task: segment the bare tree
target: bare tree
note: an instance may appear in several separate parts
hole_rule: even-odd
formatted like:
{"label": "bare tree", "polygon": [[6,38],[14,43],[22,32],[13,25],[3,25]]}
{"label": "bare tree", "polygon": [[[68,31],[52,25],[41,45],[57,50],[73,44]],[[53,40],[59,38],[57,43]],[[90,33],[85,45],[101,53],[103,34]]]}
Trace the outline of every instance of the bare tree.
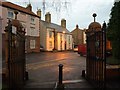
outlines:
{"label": "bare tree", "polygon": [[55,13],[59,13],[64,10],[64,11],[68,11],[70,7],[71,3],[71,0],[43,0],[42,2],[42,6],[43,12],[45,15],[45,11],[47,8],[51,8],[57,12]]}

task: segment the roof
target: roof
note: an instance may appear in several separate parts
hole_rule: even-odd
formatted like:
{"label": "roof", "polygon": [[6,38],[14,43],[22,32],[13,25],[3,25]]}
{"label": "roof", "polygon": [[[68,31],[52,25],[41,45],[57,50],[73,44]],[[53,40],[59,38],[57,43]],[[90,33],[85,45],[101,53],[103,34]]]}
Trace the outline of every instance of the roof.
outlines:
{"label": "roof", "polygon": [[[27,9],[26,8],[18,5],[17,5],[10,2],[2,2],[2,3],[0,3],[0,6],[2,4],[2,6],[7,8],[13,9],[36,17],[40,17],[33,12]],[[0,1],[1,2],[1,1]]]}
{"label": "roof", "polygon": [[76,28],[72,31],[71,32],[71,33],[79,31],[83,32],[84,30],[78,28],[78,25],[76,25]]}
{"label": "roof", "polygon": [[92,24],[91,22],[88,28],[90,29],[94,29],[101,28],[101,27],[100,23],[96,22],[92,22]]}
{"label": "roof", "polygon": [[45,28],[46,27],[52,28],[56,30],[58,31],[56,32],[60,32],[60,33],[64,30],[66,34],[71,34],[67,29],[62,27],[59,25],[53,23],[49,23],[45,21],[41,20],[41,22]]}

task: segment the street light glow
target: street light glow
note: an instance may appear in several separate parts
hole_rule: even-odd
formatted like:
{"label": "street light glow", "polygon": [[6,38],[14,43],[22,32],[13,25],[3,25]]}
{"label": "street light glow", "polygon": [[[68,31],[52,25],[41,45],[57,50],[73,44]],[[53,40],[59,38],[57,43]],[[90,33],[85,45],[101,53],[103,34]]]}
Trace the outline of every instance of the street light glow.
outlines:
{"label": "street light glow", "polygon": [[65,31],[62,32],[65,33]]}

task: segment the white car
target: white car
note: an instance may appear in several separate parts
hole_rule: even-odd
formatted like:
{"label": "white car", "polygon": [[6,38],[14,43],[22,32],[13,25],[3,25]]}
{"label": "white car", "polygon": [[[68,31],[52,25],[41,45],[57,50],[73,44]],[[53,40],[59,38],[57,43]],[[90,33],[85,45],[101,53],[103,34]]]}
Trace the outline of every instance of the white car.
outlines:
{"label": "white car", "polygon": [[73,51],[76,52],[78,51],[78,46],[74,46],[74,47]]}

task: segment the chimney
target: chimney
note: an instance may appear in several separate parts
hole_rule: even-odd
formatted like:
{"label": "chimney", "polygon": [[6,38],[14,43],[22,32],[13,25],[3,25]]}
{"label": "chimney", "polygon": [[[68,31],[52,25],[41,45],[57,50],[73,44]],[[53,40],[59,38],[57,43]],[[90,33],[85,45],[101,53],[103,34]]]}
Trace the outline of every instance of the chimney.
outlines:
{"label": "chimney", "polygon": [[31,4],[28,4],[26,8],[30,11],[32,11],[32,7]]}
{"label": "chimney", "polygon": [[51,23],[51,15],[48,11],[45,16],[45,20],[46,22]]}
{"label": "chimney", "polygon": [[77,23],[76,28],[77,30],[79,27]]}
{"label": "chimney", "polygon": [[61,21],[61,26],[64,28],[66,28],[66,21],[67,20],[63,19]]}
{"label": "chimney", "polygon": [[41,9],[39,9],[37,10],[37,14],[41,19]]}

